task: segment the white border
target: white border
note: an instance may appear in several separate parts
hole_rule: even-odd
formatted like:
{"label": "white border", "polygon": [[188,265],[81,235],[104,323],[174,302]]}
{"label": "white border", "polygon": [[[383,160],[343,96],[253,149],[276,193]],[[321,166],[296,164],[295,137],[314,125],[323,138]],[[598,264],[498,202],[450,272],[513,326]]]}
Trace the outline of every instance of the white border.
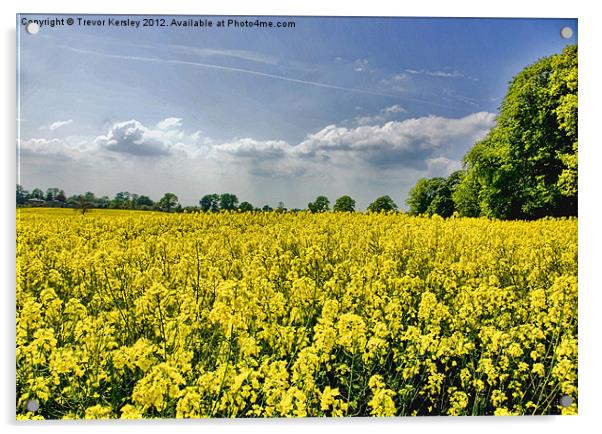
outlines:
{"label": "white border", "polygon": [[600,112],[595,104],[602,100],[600,93],[600,66],[599,43],[601,39],[602,17],[594,11],[593,2],[506,0],[502,2],[471,1],[467,0],[402,2],[396,5],[384,0],[368,0],[363,3],[339,0],[305,0],[292,5],[288,1],[264,0],[234,0],[210,3],[185,0],[120,0],[115,2],[94,0],[75,2],[64,0],[5,0],[1,3],[2,51],[2,129],[3,136],[1,161],[3,165],[1,180],[4,205],[2,209],[1,256],[3,283],[1,348],[1,374],[0,413],[3,426],[10,432],[35,430],[35,425],[14,423],[14,338],[15,298],[14,289],[15,233],[14,190],[16,178],[15,149],[16,88],[15,81],[16,55],[15,16],[17,12],[34,13],[92,13],[280,15],[417,16],[482,17],[567,17],[579,19],[579,42],[580,182],[579,203],[580,207],[579,298],[579,417],[459,418],[408,418],[388,420],[355,419],[351,420],[213,420],[196,422],[152,421],[121,423],[52,422],[36,427],[50,433],[71,429],[98,432],[108,428],[117,432],[141,432],[152,433],[191,428],[211,432],[305,432],[309,430],[320,432],[344,431],[357,432],[374,429],[390,432],[409,430],[425,433],[433,432],[490,433],[507,433],[511,431],[543,431],[547,433],[590,432],[599,420],[601,383],[600,376],[601,349],[599,332],[602,328],[600,306],[602,288],[596,273],[601,259],[597,255],[601,241],[598,221],[601,197],[595,175],[602,145],[593,115]]}

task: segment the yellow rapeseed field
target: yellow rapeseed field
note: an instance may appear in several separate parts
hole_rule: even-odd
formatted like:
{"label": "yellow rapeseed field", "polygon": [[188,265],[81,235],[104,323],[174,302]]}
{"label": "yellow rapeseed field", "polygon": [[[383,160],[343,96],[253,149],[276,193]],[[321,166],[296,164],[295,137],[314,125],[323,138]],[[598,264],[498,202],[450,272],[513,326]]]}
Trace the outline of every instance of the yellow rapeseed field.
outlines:
{"label": "yellow rapeseed field", "polygon": [[[577,412],[577,219],[547,219],[533,222],[459,218],[426,218],[395,214],[224,213],[190,214],[95,210],[83,215],[72,210],[18,209],[17,214],[16,351],[16,418],[264,417],[335,416],[569,414]],[[36,399],[41,407],[36,413],[26,411],[26,402]],[[573,401],[570,407],[560,407],[559,398],[567,394]]]}

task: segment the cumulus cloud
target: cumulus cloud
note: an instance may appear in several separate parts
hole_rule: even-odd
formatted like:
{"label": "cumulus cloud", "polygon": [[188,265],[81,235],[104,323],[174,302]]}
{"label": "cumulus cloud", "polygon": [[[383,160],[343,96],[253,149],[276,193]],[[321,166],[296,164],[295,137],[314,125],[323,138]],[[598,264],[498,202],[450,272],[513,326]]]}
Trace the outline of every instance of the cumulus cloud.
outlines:
{"label": "cumulus cloud", "polygon": [[310,135],[294,149],[295,153],[305,156],[317,156],[335,160],[339,155],[349,159],[364,161],[374,165],[406,165],[411,168],[417,162],[423,163],[435,153],[445,148],[470,145],[483,137],[495,123],[495,114],[486,112],[479,112],[457,119],[432,116],[387,122],[383,125],[367,126],[360,126],[356,128],[348,128],[330,125],[316,133]]}
{"label": "cumulus cloud", "polygon": [[19,144],[20,151],[25,153],[40,154],[48,155],[49,154],[55,154],[63,152],[68,149],[63,140],[55,138],[51,139],[37,138],[33,138],[28,140],[20,141]]}
{"label": "cumulus cloud", "polygon": [[[116,157],[149,158],[161,158],[161,164],[173,164],[177,161],[194,161],[199,158],[206,162],[203,167],[221,168],[225,171],[270,178],[310,176],[341,170],[353,178],[354,174],[367,173],[377,174],[387,170],[413,169],[435,176],[460,168],[459,155],[484,136],[495,123],[495,114],[486,112],[477,112],[461,118],[447,118],[434,115],[397,121],[389,121],[378,124],[347,127],[333,124],[307,136],[297,144],[281,140],[258,140],[251,138],[239,138],[227,141],[219,141],[204,137],[200,131],[189,133],[183,130],[181,118],[167,118],[150,127],[136,120],[115,123],[103,134],[86,142],[56,139],[31,139],[21,143],[22,155],[30,155],[69,158],[81,161],[118,161]],[[399,104],[383,108],[377,115],[383,119],[406,112]]]}
{"label": "cumulus cloud", "polygon": [[396,104],[380,110],[378,114],[357,117],[353,120],[359,125],[367,125],[371,124],[380,123],[389,120],[396,115],[402,113],[406,113],[408,111],[401,106]]}
{"label": "cumulus cloud", "polygon": [[54,138],[50,139],[42,138],[30,138],[30,139],[18,141],[18,151],[21,158],[44,161],[60,162],[77,161],[81,161],[85,160],[85,156],[91,149],[90,144],[83,142],[75,141],[71,138]]}
{"label": "cumulus cloud", "polygon": [[71,119],[63,121],[57,121],[53,123],[51,123],[48,127],[49,130],[53,131],[57,129],[70,124],[73,123],[73,120]]}
{"label": "cumulus cloud", "polygon": [[[460,162],[448,155],[460,149],[467,149],[476,141],[484,137],[495,122],[495,114],[486,112],[478,112],[458,119],[435,116],[429,116],[398,121],[390,121],[380,125],[363,125],[353,128],[334,125],[329,125],[315,133],[307,135],[305,139],[297,144],[274,140],[261,141],[246,138],[215,145],[213,149],[221,155],[227,154],[231,161],[244,161],[250,172],[260,175],[265,174],[272,174],[276,167],[283,168],[283,172],[297,174],[304,172],[303,167],[307,169],[323,163],[350,169],[363,165],[377,170],[396,167],[430,171],[434,173],[447,172],[458,169]],[[381,110],[381,115],[401,113],[405,110],[401,106],[395,105]]]}
{"label": "cumulus cloud", "polygon": [[162,130],[165,130],[171,128],[180,128],[182,125],[182,118],[169,117],[159,122],[158,121],[157,127]]}
{"label": "cumulus cloud", "polygon": [[95,143],[100,147],[116,152],[138,156],[153,156],[170,155],[170,150],[166,143],[154,134],[146,127],[136,120],[131,120],[117,123],[112,126],[106,135],[99,136],[95,139]]}
{"label": "cumulus cloud", "polygon": [[406,113],[407,111],[406,109],[397,104],[390,106],[382,110],[383,113],[388,114],[402,113]]}
{"label": "cumulus cloud", "polygon": [[244,138],[220,144],[215,146],[213,150],[239,157],[248,158],[266,158],[270,159],[282,157],[292,148],[287,142],[279,140],[274,140],[260,141],[249,138]]}
{"label": "cumulus cloud", "polygon": [[104,149],[114,152],[132,156],[145,157],[155,157],[168,156],[178,152],[190,155],[197,156],[205,152],[208,139],[203,138],[200,130],[190,134],[182,129],[182,118],[170,117],[158,122],[156,127],[148,127],[135,120],[114,123],[106,134],[98,136],[94,141],[95,145],[100,149]]}
{"label": "cumulus cloud", "polygon": [[[378,196],[385,194],[395,195],[409,190],[420,177],[444,176],[460,168],[462,155],[493,126],[496,117],[491,113],[479,112],[460,118],[431,116],[389,121],[374,125],[333,124],[307,135],[298,141],[262,140],[249,137],[226,140],[209,139],[201,131],[189,132],[180,118],[171,118],[145,123],[135,120],[116,122],[100,135],[54,138],[37,138],[21,141],[19,148],[20,176],[30,185],[58,185],[70,192],[90,190],[103,195],[126,189],[159,198],[166,191],[176,191],[185,204],[197,203],[200,196],[208,192],[230,191],[254,203],[271,203],[283,199],[292,207],[303,207],[318,191],[332,198],[351,192],[361,209]],[[391,105],[378,112],[397,114],[403,112],[403,107]]]}

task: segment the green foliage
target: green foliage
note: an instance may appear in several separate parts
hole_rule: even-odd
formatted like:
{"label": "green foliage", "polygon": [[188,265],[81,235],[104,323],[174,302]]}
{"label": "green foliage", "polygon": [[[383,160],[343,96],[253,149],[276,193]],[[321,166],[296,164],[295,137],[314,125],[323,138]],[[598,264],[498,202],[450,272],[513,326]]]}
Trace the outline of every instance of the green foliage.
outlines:
{"label": "green foliage", "polygon": [[85,195],[80,195],[74,197],[70,199],[70,203],[75,211],[79,211],[83,215],[91,209],[93,205],[92,202],[88,201]]}
{"label": "green foliage", "polygon": [[154,206],[154,203],[150,197],[143,195],[141,195],[136,198],[135,203],[136,208],[141,208],[148,207],[150,208]]}
{"label": "green foliage", "polygon": [[409,213],[413,215],[424,214],[432,215],[435,214],[445,217],[450,217],[455,210],[455,207],[452,195],[456,187],[461,180],[462,172],[458,171],[453,173],[447,178],[438,177],[429,179],[425,178],[420,179],[410,192],[409,197],[406,202],[409,206]]}
{"label": "green foliage", "polygon": [[313,213],[324,212],[329,210],[329,206],[330,202],[326,196],[318,196],[314,202],[312,202],[308,203],[308,207],[311,212]]}
{"label": "green foliage", "polygon": [[382,212],[397,211],[397,206],[393,200],[387,195],[378,198],[368,206],[368,211],[376,213]]}
{"label": "green foliage", "polygon": [[239,201],[236,195],[229,193],[225,193],[221,194],[219,199],[220,207],[221,210],[228,210],[230,211],[235,210],[239,207],[238,206]]}
{"label": "green foliage", "polygon": [[355,212],[356,201],[349,196],[345,195],[337,198],[333,207],[333,211],[338,212]]}
{"label": "green foliage", "polygon": [[171,193],[166,193],[161,199],[158,203],[159,208],[164,211],[170,212],[174,210],[179,206],[179,202],[178,198],[175,194]]}
{"label": "green foliage", "polygon": [[566,197],[577,197],[578,185],[578,177],[577,173],[578,163],[578,145],[576,141],[573,145],[573,154],[564,154],[560,155],[560,160],[567,166],[560,175],[558,181],[558,186],[562,195]]}
{"label": "green foliage", "polygon": [[[132,195],[128,192],[120,192],[115,195],[114,199],[110,203],[108,207],[118,209],[132,209],[133,205]],[[96,199],[95,195],[91,192],[87,192],[85,195],[87,201],[94,203]]]}
{"label": "green foliage", "polygon": [[26,203],[28,198],[29,198],[29,192],[22,187],[21,185],[17,184],[16,187],[16,202],[18,205],[22,205]]}
{"label": "green foliage", "polygon": [[45,200],[47,201],[51,201],[55,200],[59,193],[59,189],[54,187],[52,188],[48,188],[46,191]]}
{"label": "green foliage", "polygon": [[208,211],[215,212],[219,211],[220,201],[220,195],[213,193],[215,194],[208,194],[202,197],[199,203],[202,210],[206,212]]}
{"label": "green foliage", "polygon": [[463,180],[457,196],[465,202],[457,208],[474,212],[474,202],[466,207],[469,193],[478,198],[478,207],[482,215],[505,219],[529,219],[547,216],[577,215],[577,46],[569,46],[561,54],[544,58],[524,69],[512,81],[501,107],[496,126],[490,132],[485,139],[475,145],[464,158],[468,175]]}
{"label": "green foliage", "polygon": [[206,211],[217,212],[221,210],[233,211],[239,209],[239,201],[238,197],[234,194],[230,193],[226,193],[220,194],[212,193],[214,194],[208,194],[202,197],[202,198],[199,202],[201,210]]}
{"label": "green foliage", "polygon": [[242,212],[249,212],[253,211],[254,208],[252,204],[246,201],[244,201],[239,205],[238,209]]}
{"label": "green foliage", "polygon": [[479,200],[479,185],[475,178],[474,172],[461,172],[461,178],[459,183],[452,192],[452,199],[454,203],[455,210],[462,216],[469,217],[477,217],[481,214],[481,210]]}
{"label": "green foliage", "polygon": [[282,213],[287,211],[286,207],[285,206],[283,201],[279,201],[276,210],[276,212],[278,212]]}
{"label": "green foliage", "polygon": [[34,188],[36,189],[33,189],[29,196],[29,198],[37,199],[42,200],[44,199],[44,194],[42,190],[38,188]]}

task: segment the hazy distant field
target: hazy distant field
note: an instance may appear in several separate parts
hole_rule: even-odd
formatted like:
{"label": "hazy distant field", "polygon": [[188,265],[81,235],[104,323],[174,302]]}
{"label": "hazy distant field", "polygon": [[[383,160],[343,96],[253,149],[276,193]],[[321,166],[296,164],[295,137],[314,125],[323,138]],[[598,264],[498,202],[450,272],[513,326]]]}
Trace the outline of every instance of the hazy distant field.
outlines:
{"label": "hazy distant field", "polygon": [[[17,209],[17,416],[35,417],[24,409],[29,398],[41,402],[37,418],[233,417],[467,414],[556,414],[577,412],[577,219],[524,222],[410,217],[402,214],[284,213],[229,213],[183,214],[95,210],[83,215],[72,210]],[[557,404],[560,395],[570,395],[574,405],[564,409]]]}

